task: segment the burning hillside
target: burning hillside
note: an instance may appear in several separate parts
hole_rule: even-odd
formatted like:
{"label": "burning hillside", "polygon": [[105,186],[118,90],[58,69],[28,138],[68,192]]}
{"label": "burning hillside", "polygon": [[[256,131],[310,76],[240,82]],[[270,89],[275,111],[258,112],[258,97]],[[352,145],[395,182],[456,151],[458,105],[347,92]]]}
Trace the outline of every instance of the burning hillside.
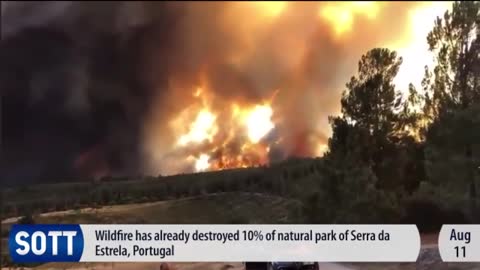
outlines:
{"label": "burning hillside", "polygon": [[5,179],[35,179],[88,176],[146,174],[164,174],[256,166],[293,156],[320,156],[325,150],[329,132],[328,116],[338,114],[340,94],[345,83],[352,74],[359,56],[373,47],[391,47],[405,57],[398,79],[398,87],[406,90],[409,82],[418,84],[424,70],[419,61],[429,64],[424,37],[433,24],[433,19],[448,7],[449,3],[363,2],[100,2],[93,3],[48,1],[44,3],[2,1],[2,76],[0,80],[4,94],[4,153]]}

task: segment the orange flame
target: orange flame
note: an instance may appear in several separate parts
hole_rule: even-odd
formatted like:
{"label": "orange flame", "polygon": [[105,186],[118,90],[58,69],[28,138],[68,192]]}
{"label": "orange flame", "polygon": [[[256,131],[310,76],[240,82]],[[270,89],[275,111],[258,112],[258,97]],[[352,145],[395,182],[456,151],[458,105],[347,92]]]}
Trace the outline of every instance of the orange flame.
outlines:
{"label": "orange flame", "polygon": [[[195,171],[201,171],[253,166],[267,163],[268,159],[268,143],[261,141],[274,129],[275,125],[272,121],[273,110],[269,101],[256,104],[240,104],[237,102],[231,102],[231,111],[223,112],[227,117],[220,112],[218,113],[212,112],[203,101],[200,107],[187,108],[187,112],[191,110],[195,111],[193,120],[179,115],[175,121],[177,126],[181,126],[188,127],[185,133],[178,135],[177,148],[185,149],[187,152],[192,149],[202,149],[193,160]],[[204,97],[207,93],[204,88],[199,87],[193,93],[194,97],[204,100]],[[221,122],[217,121],[219,117],[229,120]]]}

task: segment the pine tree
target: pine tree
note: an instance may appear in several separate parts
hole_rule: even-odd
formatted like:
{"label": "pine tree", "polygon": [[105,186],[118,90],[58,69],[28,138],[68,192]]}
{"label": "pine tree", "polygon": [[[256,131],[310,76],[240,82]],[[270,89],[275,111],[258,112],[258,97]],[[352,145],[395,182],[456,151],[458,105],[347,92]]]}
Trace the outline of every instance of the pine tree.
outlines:
{"label": "pine tree", "polygon": [[478,188],[475,175],[479,165],[480,151],[480,60],[480,1],[454,2],[451,12],[447,11],[442,18],[437,18],[433,29],[429,34],[427,38],[430,49],[436,56],[437,64],[432,73],[428,71],[424,84],[427,91],[425,97],[425,114],[428,120],[432,123],[426,131],[427,172],[430,179],[446,187],[467,191],[472,214],[477,213]]}
{"label": "pine tree", "polygon": [[357,76],[352,77],[346,86],[347,88],[343,93],[341,101],[341,116],[330,118],[333,133],[329,143],[329,155],[337,155],[350,156],[360,165],[370,167],[378,180],[377,187],[381,188],[394,189],[400,185],[402,180],[402,172],[405,160],[400,160],[399,150],[400,136],[405,125],[400,112],[403,108],[403,103],[401,93],[395,89],[393,81],[403,60],[393,51],[381,48],[371,50],[360,58]]}

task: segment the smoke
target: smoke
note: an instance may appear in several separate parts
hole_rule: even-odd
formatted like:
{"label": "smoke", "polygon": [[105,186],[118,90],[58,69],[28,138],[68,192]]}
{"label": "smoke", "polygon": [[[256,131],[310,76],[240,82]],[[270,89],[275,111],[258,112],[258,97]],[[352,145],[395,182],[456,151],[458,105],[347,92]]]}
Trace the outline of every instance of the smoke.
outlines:
{"label": "smoke", "polygon": [[[340,96],[346,82],[356,69],[356,63],[361,54],[374,47],[396,44],[409,38],[409,12],[423,3],[384,2],[365,7],[350,3],[278,2],[188,2],[96,1],[48,1],[40,3],[25,1],[10,2],[2,1],[2,26],[0,86],[3,98],[3,127],[2,178],[8,181],[31,181],[80,179],[111,174],[166,174],[190,171],[193,163],[184,162],[187,156],[197,156],[205,150],[205,144],[178,149],[174,146],[179,134],[172,127],[172,120],[199,100],[192,93],[201,86],[208,95],[209,107],[220,116],[216,121],[224,124],[221,131],[236,130],[222,112],[228,110],[232,102],[242,105],[252,105],[272,98],[274,129],[263,141],[267,144],[274,143],[268,157],[277,160],[291,155],[316,156],[329,136],[327,116],[338,113]],[[239,152],[238,140],[231,140],[229,145],[212,153],[213,158],[223,155],[221,151]],[[335,21],[321,12],[327,9],[337,13]]]}
{"label": "smoke", "polygon": [[52,1],[47,3],[21,2],[2,2],[2,27],[0,84],[2,91],[2,181],[17,182],[83,180],[108,174],[136,174],[143,159],[138,151],[145,110],[149,105],[149,92],[143,86],[137,71],[141,65],[138,54],[143,29],[133,29],[138,21],[126,21],[121,27],[118,23],[118,14],[127,3],[102,3],[60,2]]}
{"label": "smoke", "polygon": [[[350,10],[351,28],[340,34],[335,31],[335,25],[348,22],[328,21],[320,16],[320,11],[333,3],[292,2],[283,3],[283,7],[275,7],[278,3],[189,3],[183,5],[184,17],[174,28],[171,43],[174,49],[167,52],[158,49],[159,44],[148,54],[150,58],[149,70],[151,85],[158,85],[158,74],[166,74],[158,71],[167,68],[169,83],[167,87],[162,89],[146,122],[144,148],[149,161],[146,170],[156,173],[178,173],[185,167],[174,145],[178,135],[169,127],[169,121],[192,102],[192,93],[199,85],[206,88],[215,95],[213,110],[222,116],[222,110],[232,102],[249,103],[260,102],[278,92],[272,105],[276,126],[273,138],[279,144],[273,144],[269,157],[278,160],[292,155],[301,156],[316,156],[324,149],[330,132],[327,117],[338,113],[340,96],[346,82],[355,71],[359,57],[369,49],[402,41],[410,30],[405,27],[409,22],[409,11],[422,4],[412,3],[373,3],[379,11],[371,17],[362,13],[355,13],[356,6],[352,3],[338,4],[340,9]],[[238,139],[226,150],[238,155]],[[191,155],[198,157],[201,152],[190,150]],[[218,160],[213,152],[212,161]],[[223,124],[229,120],[217,120]],[[224,129],[231,128],[224,125]]]}

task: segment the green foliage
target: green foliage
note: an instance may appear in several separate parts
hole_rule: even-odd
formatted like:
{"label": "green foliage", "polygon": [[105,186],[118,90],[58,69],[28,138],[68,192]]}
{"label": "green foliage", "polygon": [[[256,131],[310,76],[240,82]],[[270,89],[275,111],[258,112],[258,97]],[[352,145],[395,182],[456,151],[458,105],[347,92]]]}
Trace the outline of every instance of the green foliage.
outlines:
{"label": "green foliage", "polygon": [[350,81],[346,86],[347,90],[343,93],[341,101],[343,118],[357,126],[366,130],[370,135],[377,136],[388,136],[394,131],[398,116],[395,112],[400,108],[400,97],[399,93],[395,91],[393,80],[397,73],[402,62],[402,59],[397,57],[396,53],[387,49],[379,48],[373,49],[362,56],[359,65],[357,77],[352,77]]}
{"label": "green foliage", "polygon": [[[448,220],[452,211],[463,215],[470,206],[469,216],[478,216],[478,175],[480,163],[480,53],[480,2],[454,2],[452,10],[436,20],[434,28],[427,38],[430,49],[436,54],[437,64],[433,72],[426,68],[425,78],[422,82],[423,96],[410,84],[409,93],[405,100],[396,90],[392,82],[401,64],[395,53],[386,49],[374,49],[363,55],[360,61],[357,75],[351,79],[341,98],[342,116],[329,118],[333,132],[329,142],[329,151],[326,157],[328,162],[326,180],[322,182],[322,192],[313,194],[308,201],[313,206],[305,212],[321,211],[326,221],[334,219],[351,222],[358,222],[380,218],[386,220],[394,214],[421,217],[412,213],[412,204],[418,204],[438,212],[439,219]],[[333,212],[328,209],[315,209],[320,202],[330,205],[336,203],[337,209]],[[431,183],[429,197],[425,190],[427,182]],[[364,209],[368,218],[362,217]],[[347,203],[344,198],[351,198]],[[423,105],[423,110],[418,109]]]}
{"label": "green foliage", "polygon": [[480,26],[479,14],[480,6],[480,1],[463,1],[454,3],[451,12],[447,11],[442,18],[438,18],[433,29],[429,34],[427,38],[430,50],[436,53],[436,59],[438,63],[433,72],[429,91],[429,110],[435,118],[443,114],[459,108],[465,108],[470,104],[477,103],[480,97],[479,78],[480,73],[479,66],[479,57],[478,53],[480,48],[479,32]]}
{"label": "green foliage", "polygon": [[330,156],[327,161],[326,170],[327,170],[326,181],[323,181],[320,189],[321,193],[322,201],[329,209],[323,209],[323,215],[326,223],[393,223],[398,221],[399,215],[398,211],[399,207],[396,200],[395,194],[376,188],[377,179],[373,171],[372,167],[357,163],[355,157],[347,155],[341,158]]}
{"label": "green foliage", "polygon": [[426,168],[429,181],[433,184],[438,185],[440,189],[446,188],[451,195],[450,202],[455,203],[462,200],[469,202],[457,207],[470,208],[470,216],[477,216],[480,212],[478,208],[478,169],[480,165],[480,143],[479,139],[480,133],[480,37],[480,1],[455,2],[451,12],[446,12],[442,18],[438,18],[433,29],[429,34],[427,39],[431,50],[435,53],[438,64],[432,73],[428,73],[424,83],[426,88],[425,107],[424,111],[431,123],[425,131],[426,145]]}
{"label": "green foliage", "polygon": [[[425,95],[421,96],[413,86],[409,86],[409,95],[404,101],[400,98],[392,83],[402,61],[394,53],[386,49],[372,49],[360,59],[357,77],[352,78],[342,96],[342,117],[330,117],[333,133],[329,143],[330,150],[326,158],[352,161],[355,166],[349,168],[342,164],[333,164],[336,169],[334,174],[326,178],[336,184],[326,188],[333,194],[337,194],[334,201],[347,197],[341,194],[342,182],[349,178],[347,172],[369,170],[376,183],[373,189],[382,197],[381,201],[388,201],[390,197],[403,198],[404,192],[413,193],[419,188],[419,183],[426,180],[445,188],[444,192],[437,192],[436,196],[443,197],[441,193],[449,194],[447,202],[451,202],[460,209],[469,195],[472,206],[478,201],[477,186],[479,155],[480,122],[478,120],[480,113],[478,109],[480,99],[480,61],[479,18],[480,2],[457,2],[453,4],[452,12],[446,12],[444,17],[436,20],[434,28],[427,38],[431,50],[436,53],[438,64],[432,72],[427,69],[422,85]],[[362,173],[352,177],[353,183],[348,184],[349,189],[355,190],[355,184],[370,185],[371,181],[363,182]],[[417,110],[420,104],[424,105],[423,111]],[[394,199],[389,205],[395,205]]]}
{"label": "green foliage", "polygon": [[402,222],[407,223],[418,223],[420,232],[437,232],[443,224],[464,224],[472,221],[466,208],[464,208],[467,198],[459,196],[447,188],[440,186],[433,185],[427,182],[422,182],[417,191],[403,201],[404,208],[406,213],[402,219]]}
{"label": "green foliage", "polygon": [[[304,187],[314,185],[315,179],[311,178],[319,173],[315,170],[322,161],[318,159],[306,159],[304,160],[291,160],[268,167],[231,170],[201,173],[189,175],[185,174],[170,176],[165,176],[159,179],[149,179],[129,181],[115,181],[88,183],[53,184],[45,185],[33,185],[29,187],[29,192],[25,193],[23,188],[10,188],[5,191],[5,196],[9,198],[4,208],[4,217],[16,216],[16,213],[24,213],[32,211],[39,212],[45,212],[54,210],[58,211],[76,208],[98,207],[104,205],[124,204],[177,199],[179,198],[227,192],[247,192],[276,194],[288,197],[297,197],[305,192]],[[289,181],[282,177],[283,170],[289,175]]]}
{"label": "green foliage", "polygon": [[[414,88],[410,87],[410,94],[407,101],[403,101],[400,92],[396,91],[393,80],[397,73],[402,61],[395,53],[386,49],[373,49],[361,57],[357,76],[352,78],[343,93],[341,101],[342,107],[342,116],[330,118],[333,133],[329,143],[330,151],[328,155],[334,158],[350,158],[353,164],[358,164],[359,168],[370,170],[376,180],[376,188],[387,190],[403,189],[410,190],[422,177],[421,160],[412,159],[409,154],[417,148],[415,141],[409,133],[405,132],[406,127],[414,127],[415,121],[418,117],[411,107],[417,104],[418,96]],[[412,184],[408,177],[415,179]]]}
{"label": "green foliage", "polygon": [[[474,177],[478,174],[478,165],[480,165],[480,135],[480,104],[465,110],[459,110],[444,117],[439,121],[433,122],[428,131],[426,146],[427,166],[427,170],[429,178],[432,182],[466,194],[471,180],[468,167],[476,165]],[[468,158],[465,154],[467,144],[472,150],[472,156]]]}

